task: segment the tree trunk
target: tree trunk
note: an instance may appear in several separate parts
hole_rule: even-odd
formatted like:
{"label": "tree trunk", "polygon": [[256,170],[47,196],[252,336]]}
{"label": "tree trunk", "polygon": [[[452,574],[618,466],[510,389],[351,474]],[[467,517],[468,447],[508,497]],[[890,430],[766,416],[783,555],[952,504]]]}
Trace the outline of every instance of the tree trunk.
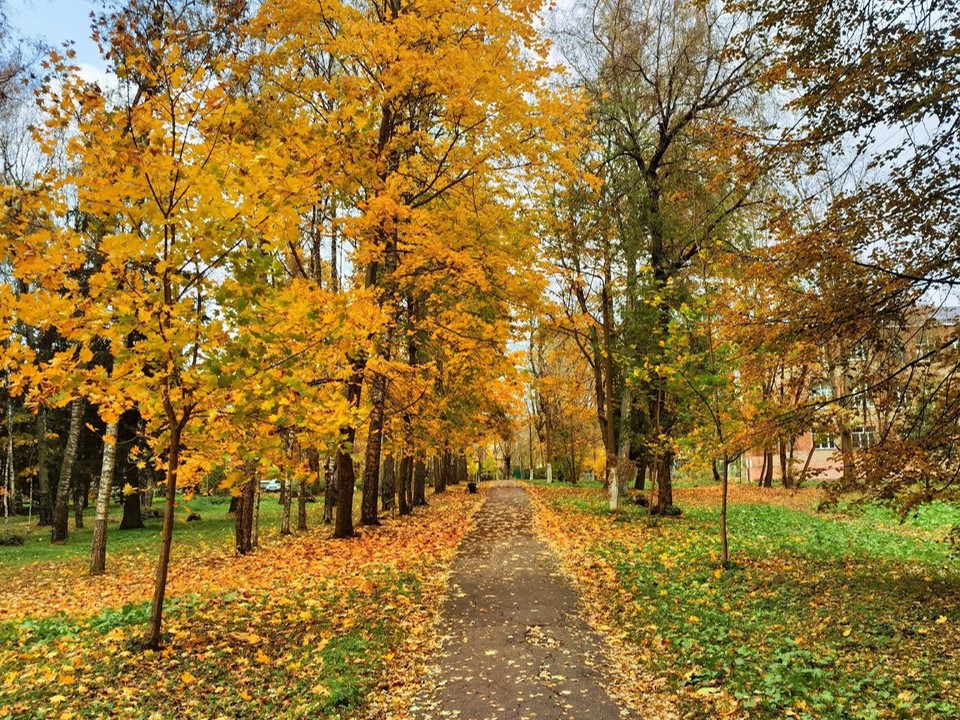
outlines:
{"label": "tree trunk", "polygon": [[401,459],[399,466],[398,509],[399,515],[409,515],[412,511],[410,486],[412,479],[412,465],[413,461],[411,456],[405,452]]}
{"label": "tree trunk", "polygon": [[139,488],[139,472],[134,471],[135,477],[133,478],[136,484],[130,483],[132,490],[130,493],[124,492],[124,502],[121,521],[119,527],[120,530],[139,529],[144,527],[142,511],[142,506]]}
{"label": "tree trunk", "polygon": [[251,548],[256,550],[259,546],[259,526],[260,504],[262,496],[258,482],[254,481],[254,505],[253,516],[251,524]]}
{"label": "tree trunk", "polygon": [[152,468],[142,478],[143,481],[140,484],[140,492],[138,495],[141,505],[141,512],[150,515],[153,510],[153,504],[155,495],[156,481],[155,475]]}
{"label": "tree trunk", "polygon": [[384,512],[392,512],[395,505],[395,496],[396,492],[395,483],[396,474],[395,469],[395,461],[392,454],[387,454],[384,459],[383,466],[383,473],[381,487],[381,507]]}
{"label": "tree trunk", "polygon": [[67,441],[61,466],[53,517],[53,523],[51,535],[51,543],[67,542],[68,537],[68,529],[70,490],[71,481],[77,450],[82,423],[84,404],[82,399],[76,399],[71,402],[70,409],[70,423]]}
{"label": "tree trunk", "polygon": [[281,492],[283,505],[280,532],[281,535],[292,535],[291,526],[292,485],[291,480],[287,479],[282,479]]}
{"label": "tree trunk", "polygon": [[248,479],[241,487],[235,521],[235,549],[238,554],[249,554],[254,548],[253,540],[254,513],[256,498],[256,480]]}
{"label": "tree trunk", "polygon": [[438,461],[438,471],[435,478],[434,489],[434,494],[445,492],[446,488],[449,483],[449,471],[451,459],[449,450],[444,450]]}
{"label": "tree trunk", "polygon": [[324,503],[323,524],[333,524],[335,513],[334,511],[337,505],[337,491],[338,483],[336,473],[336,458],[331,459],[329,458],[324,461],[323,469],[324,477]]}
{"label": "tree trunk", "polygon": [[764,453],[765,453],[764,466],[765,472],[763,476],[761,486],[767,488],[772,488],[773,484],[774,457],[772,448],[765,448]]}
{"label": "tree trunk", "polygon": [[425,497],[426,471],[426,466],[423,456],[417,455],[413,471],[412,498],[412,505],[415,507],[426,506],[427,504]]}
{"label": "tree trunk", "polygon": [[646,449],[641,449],[637,461],[637,474],[635,478],[634,485],[635,490],[641,491],[645,490],[648,461],[648,455]]}
{"label": "tree trunk", "polygon": [[114,421],[107,424],[104,442],[102,466],[96,504],[90,563],[90,575],[101,574],[105,571],[106,543],[107,537],[109,504],[113,481],[116,453],[116,445],[118,433],[118,422]]}
{"label": "tree trunk", "polygon": [[842,479],[845,487],[851,487],[855,480],[855,474],[854,451],[852,435],[850,428],[844,423],[840,433],[840,450],[842,465]]}
{"label": "tree trunk", "polygon": [[189,417],[189,411],[186,411],[182,419],[170,422],[170,437],[168,451],[163,524],[161,534],[161,543],[146,643],[147,648],[157,649],[160,643],[162,624],[162,612],[167,580],[172,542],[176,501],[175,497],[182,431]]}
{"label": "tree trunk", "polygon": [[337,491],[336,504],[336,514],[333,538],[344,538],[353,537],[354,533],[352,514],[353,499],[355,486],[355,474],[352,456],[346,448],[352,448],[355,436],[355,429],[349,428],[346,433],[345,442],[338,450],[336,456],[336,469],[335,474]]}
{"label": "tree trunk", "polygon": [[788,460],[787,444],[783,437],[778,437],[778,450],[781,473],[781,482],[784,487],[789,488],[792,484],[792,473],[790,464]]}
{"label": "tree trunk", "polygon": [[[353,519],[353,500],[355,488],[355,472],[352,455],[356,436],[356,427],[351,423],[340,428],[340,441],[335,458],[336,498],[336,515],[333,538],[343,538],[354,537]],[[346,384],[346,395],[349,408],[359,408],[366,361],[365,356],[359,356],[353,360],[352,374]],[[376,459],[379,463],[379,448]],[[368,279],[368,285],[373,283]]]}
{"label": "tree trunk", "polygon": [[83,520],[83,513],[86,495],[88,491],[86,485],[81,478],[77,478],[73,484],[74,517],[75,529],[81,529],[84,527]]}
{"label": "tree trunk", "polygon": [[53,499],[49,476],[49,447],[47,435],[47,410],[42,405],[38,410],[36,424],[38,467],[39,497],[38,520],[38,526],[47,526],[52,525],[53,517]]}
{"label": "tree trunk", "polygon": [[672,466],[673,452],[668,450],[663,455],[660,461],[660,467],[658,470],[658,506],[662,509],[673,506],[672,489]]}
{"label": "tree trunk", "polygon": [[725,458],[723,462],[722,483],[721,514],[720,520],[721,536],[721,566],[726,569],[729,565],[728,538],[727,529],[727,510],[728,498],[729,476],[729,463]]}
{"label": "tree trunk", "polygon": [[381,373],[376,373],[371,385],[371,408],[361,491],[361,511],[360,524],[365,525],[379,525],[377,509],[379,492],[379,476],[386,396],[387,378]]}
{"label": "tree trunk", "polygon": [[805,481],[806,481],[809,469],[815,449],[815,447],[811,440],[811,447],[808,453],[803,467],[798,477],[796,484],[797,488],[801,487]]}

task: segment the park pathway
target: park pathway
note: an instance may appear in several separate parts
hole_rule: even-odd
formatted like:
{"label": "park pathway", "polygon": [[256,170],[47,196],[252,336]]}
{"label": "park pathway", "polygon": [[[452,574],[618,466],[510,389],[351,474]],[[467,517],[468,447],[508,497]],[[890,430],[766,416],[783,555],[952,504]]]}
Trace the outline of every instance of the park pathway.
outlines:
{"label": "park pathway", "polygon": [[495,486],[488,490],[486,502],[475,517],[475,526],[462,543],[452,567],[450,596],[443,606],[439,630],[443,640],[440,654],[430,672],[429,687],[414,701],[413,716],[418,720],[457,718],[461,720],[616,720],[633,717],[618,707],[601,684],[596,666],[601,662],[600,642],[579,615],[580,596],[561,573],[555,552],[533,533],[533,505],[521,487]]}

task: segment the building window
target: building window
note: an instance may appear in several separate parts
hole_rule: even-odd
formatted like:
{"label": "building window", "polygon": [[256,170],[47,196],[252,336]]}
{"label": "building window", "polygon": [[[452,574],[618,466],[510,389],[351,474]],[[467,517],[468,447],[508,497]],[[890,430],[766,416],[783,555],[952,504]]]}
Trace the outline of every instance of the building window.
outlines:
{"label": "building window", "polygon": [[810,398],[816,401],[824,401],[832,399],[833,395],[832,387],[828,384],[824,383],[818,383],[813,385],[810,391]]}
{"label": "building window", "polygon": [[876,443],[876,433],[874,428],[870,427],[860,427],[852,430],[851,434],[854,448],[859,449],[866,449],[872,446]]}
{"label": "building window", "polygon": [[832,434],[813,432],[813,443],[814,449],[821,450],[835,450],[836,446]]}

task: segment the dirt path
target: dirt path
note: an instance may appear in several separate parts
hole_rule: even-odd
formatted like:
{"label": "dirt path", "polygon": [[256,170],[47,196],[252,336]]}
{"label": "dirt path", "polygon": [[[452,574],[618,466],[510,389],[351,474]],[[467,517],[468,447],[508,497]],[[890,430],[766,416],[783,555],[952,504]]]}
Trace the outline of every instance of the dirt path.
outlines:
{"label": "dirt path", "polygon": [[555,552],[532,533],[533,507],[522,487],[490,487],[486,503],[478,513],[474,530],[464,539],[452,568],[450,596],[443,607],[440,632],[443,637],[441,652],[430,672],[431,691],[422,693],[413,706],[413,716],[419,720],[458,718],[462,720],[616,720],[633,717],[618,707],[600,683],[596,665],[600,662],[599,641],[578,614],[579,595],[560,572]]}

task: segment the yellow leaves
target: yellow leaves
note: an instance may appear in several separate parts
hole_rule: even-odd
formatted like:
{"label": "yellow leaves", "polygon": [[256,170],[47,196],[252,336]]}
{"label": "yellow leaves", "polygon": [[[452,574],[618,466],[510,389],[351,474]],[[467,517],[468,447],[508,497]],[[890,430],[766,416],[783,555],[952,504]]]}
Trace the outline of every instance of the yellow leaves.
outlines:
{"label": "yellow leaves", "polygon": [[181,674],[180,679],[183,684],[189,686],[194,684],[197,682],[197,678],[190,672],[188,671]]}
{"label": "yellow leaves", "polygon": [[139,491],[129,483],[125,483],[122,489],[124,496],[129,496],[137,493]]}
{"label": "yellow leaves", "polygon": [[231,635],[237,639],[243,642],[253,645],[258,645],[263,642],[263,638],[258,634],[250,632],[236,632]]}
{"label": "yellow leaves", "polygon": [[259,664],[268,664],[271,662],[271,658],[262,650],[258,650],[254,657],[255,661]]}

